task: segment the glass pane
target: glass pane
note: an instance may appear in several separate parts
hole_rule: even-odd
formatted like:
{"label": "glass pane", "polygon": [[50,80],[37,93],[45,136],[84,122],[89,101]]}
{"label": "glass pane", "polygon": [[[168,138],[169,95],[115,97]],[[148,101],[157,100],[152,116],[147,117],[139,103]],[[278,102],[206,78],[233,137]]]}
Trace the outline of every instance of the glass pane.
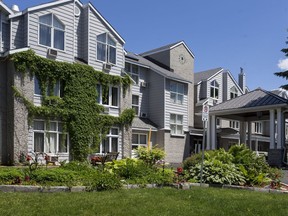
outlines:
{"label": "glass pane", "polygon": [[55,15],[53,17],[53,27],[63,30],[65,29],[65,27]]}
{"label": "glass pane", "polygon": [[135,82],[137,85],[139,82],[139,76],[138,75],[134,75],[133,73],[132,78]]}
{"label": "glass pane", "polygon": [[132,134],[132,143],[134,144],[138,144],[138,134]]}
{"label": "glass pane", "polygon": [[48,46],[50,47],[51,45],[51,27],[50,27],[43,25],[40,24],[39,39],[39,43],[43,45]]}
{"label": "glass pane", "polygon": [[172,134],[176,134],[176,125],[170,125],[171,132]]}
{"label": "glass pane", "polygon": [[218,98],[218,94],[219,90],[217,89],[215,89],[215,98]]}
{"label": "glass pane", "polygon": [[64,89],[65,85],[65,81],[61,80],[60,82],[59,80],[60,90],[60,97],[63,98],[64,96],[64,91],[65,87]]}
{"label": "glass pane", "polygon": [[139,74],[138,67],[137,65],[132,65],[132,73],[137,74]]}
{"label": "glass pane", "polygon": [[44,133],[40,133],[34,132],[34,151],[37,152],[44,152]]}
{"label": "glass pane", "polygon": [[106,43],[106,33],[102,34],[97,36],[97,41],[99,41],[105,43]]}
{"label": "glass pane", "polygon": [[176,115],[175,114],[171,114],[170,117],[170,123],[176,123]]}
{"label": "glass pane", "polygon": [[97,43],[97,59],[102,61],[106,61],[106,45],[101,43]]}
{"label": "glass pane", "polygon": [[116,48],[109,46],[109,62],[115,64],[116,64]]}
{"label": "glass pane", "polygon": [[57,136],[57,134],[55,133],[47,133],[47,137],[48,141],[46,148],[46,152],[52,153],[56,153]]}
{"label": "glass pane", "polygon": [[109,140],[107,137],[106,139],[102,141],[102,153],[106,153],[109,152]]}
{"label": "glass pane", "polygon": [[57,123],[55,122],[50,122],[48,123],[47,124],[47,130],[52,131],[57,131]]}
{"label": "glass pane", "polygon": [[111,152],[118,152],[118,138],[112,138],[112,147]]}
{"label": "glass pane", "polygon": [[108,37],[108,44],[114,46],[116,46],[116,42],[109,36]]}
{"label": "glass pane", "polygon": [[38,79],[34,76],[34,94],[41,95],[41,92],[39,83]]}
{"label": "glass pane", "polygon": [[177,128],[177,134],[183,134],[183,131],[182,133],[183,129],[183,126],[178,125]]}
{"label": "glass pane", "polygon": [[54,48],[62,50],[64,50],[64,31],[58,30],[54,30]]}
{"label": "glass pane", "polygon": [[40,16],[39,18],[39,22],[45,24],[46,24],[51,26],[52,24],[52,14],[48,14],[46,15]]}
{"label": "glass pane", "polygon": [[170,82],[170,91],[175,92],[177,92],[177,86],[175,82]]}
{"label": "glass pane", "polygon": [[176,103],[176,93],[172,93],[171,91],[170,95],[171,101],[174,103]]}
{"label": "glass pane", "polygon": [[114,135],[118,135],[118,129],[116,128],[112,128],[111,130],[111,134]]}
{"label": "glass pane", "polygon": [[135,105],[139,105],[139,96],[135,95],[132,95],[132,104]]}
{"label": "glass pane", "polygon": [[183,95],[179,95],[178,93],[178,98],[177,103],[182,104],[183,102]]}
{"label": "glass pane", "polygon": [[59,132],[63,132],[63,123],[58,123],[58,130]]}
{"label": "glass pane", "polygon": [[68,152],[68,142],[67,135],[65,134],[59,134],[59,152]]}
{"label": "glass pane", "polygon": [[44,121],[39,121],[35,120],[34,123],[34,128],[33,126],[34,130],[44,130]]}
{"label": "glass pane", "polygon": [[125,70],[126,72],[130,72],[130,65],[132,64],[128,63],[125,63]]}
{"label": "glass pane", "polygon": [[183,124],[183,116],[181,115],[177,115],[177,124]]}
{"label": "glass pane", "polygon": [[109,91],[105,92],[104,93],[102,88],[102,104],[108,105],[109,103]]}
{"label": "glass pane", "polygon": [[182,84],[178,84],[178,93],[183,94],[184,94],[184,85]]}
{"label": "glass pane", "polygon": [[112,106],[118,106],[118,88],[114,87],[112,87]]}
{"label": "glass pane", "polygon": [[147,144],[147,142],[146,135],[140,135],[140,144]]}

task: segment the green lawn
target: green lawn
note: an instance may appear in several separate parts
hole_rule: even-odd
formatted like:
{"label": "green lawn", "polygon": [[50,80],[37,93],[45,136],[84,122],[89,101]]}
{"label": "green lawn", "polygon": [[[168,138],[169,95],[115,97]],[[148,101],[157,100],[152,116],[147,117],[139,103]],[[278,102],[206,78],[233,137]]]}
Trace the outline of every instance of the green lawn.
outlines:
{"label": "green lawn", "polygon": [[115,215],[119,216],[123,215],[127,216],[142,215],[154,216],[170,215],[174,216],[191,215],[211,215],[215,216],[226,215],[240,215],[247,216],[251,215],[272,216],[288,216],[288,194],[283,194],[263,193],[250,191],[213,188],[200,188],[196,187],[189,190],[180,190],[168,188],[158,189],[136,189],[100,192],[64,193],[0,193],[0,215],[7,216],[11,215],[15,216],[20,215],[39,215],[43,216],[50,215]]}

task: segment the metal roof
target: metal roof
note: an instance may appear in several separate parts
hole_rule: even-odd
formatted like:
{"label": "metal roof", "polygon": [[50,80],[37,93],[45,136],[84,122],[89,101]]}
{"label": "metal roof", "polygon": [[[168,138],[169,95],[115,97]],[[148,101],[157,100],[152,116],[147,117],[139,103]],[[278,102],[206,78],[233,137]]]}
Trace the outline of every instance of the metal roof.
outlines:
{"label": "metal roof", "polygon": [[288,100],[273,93],[259,88],[248,93],[227,101],[217,105],[210,108],[210,112],[211,114],[215,113],[224,113],[228,111],[230,112],[234,110],[241,111],[239,112],[243,112],[246,110],[250,110],[254,108],[258,108],[259,110],[268,106],[287,106],[288,104]]}
{"label": "metal roof", "polygon": [[147,66],[152,70],[161,75],[167,78],[178,81],[187,83],[191,83],[190,81],[186,79],[174,72],[172,72],[161,67],[145,58],[139,55],[129,52],[127,52],[126,57],[127,62],[132,63],[138,64],[142,65]]}
{"label": "metal roof", "polygon": [[137,130],[137,129],[140,130],[150,130],[150,129],[154,131],[157,131],[157,125],[154,123],[148,118],[143,118],[135,117],[133,120],[132,125],[132,129]]}
{"label": "metal roof", "polygon": [[208,70],[195,73],[194,74],[194,84],[197,84],[202,81],[207,80],[214,75],[218,73],[224,69],[220,67],[218,68]]}

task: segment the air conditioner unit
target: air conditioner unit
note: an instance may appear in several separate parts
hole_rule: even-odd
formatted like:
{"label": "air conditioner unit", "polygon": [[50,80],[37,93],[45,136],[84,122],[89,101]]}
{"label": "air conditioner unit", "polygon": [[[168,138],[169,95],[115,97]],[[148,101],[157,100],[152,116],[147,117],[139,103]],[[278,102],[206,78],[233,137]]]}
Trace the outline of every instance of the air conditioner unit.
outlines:
{"label": "air conditioner unit", "polygon": [[56,57],[58,53],[57,50],[52,49],[48,49],[48,55],[55,57]]}
{"label": "air conditioner unit", "polygon": [[145,88],[146,87],[148,86],[148,83],[147,83],[143,81],[144,82],[140,82],[140,86]]}
{"label": "air conditioner unit", "polygon": [[146,112],[141,112],[140,115],[140,117],[144,118],[148,118],[146,117],[148,116]]}
{"label": "air conditioner unit", "polygon": [[103,65],[103,69],[107,71],[110,71],[112,67],[112,65],[110,64],[104,63]]}

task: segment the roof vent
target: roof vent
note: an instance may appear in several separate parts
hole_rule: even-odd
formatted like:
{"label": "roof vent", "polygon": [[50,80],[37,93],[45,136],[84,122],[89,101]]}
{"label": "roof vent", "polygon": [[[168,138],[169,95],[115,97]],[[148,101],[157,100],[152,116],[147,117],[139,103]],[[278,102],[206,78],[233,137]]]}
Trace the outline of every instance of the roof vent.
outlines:
{"label": "roof vent", "polygon": [[20,10],[18,5],[15,4],[11,6],[13,7],[11,8],[13,12],[19,12]]}

